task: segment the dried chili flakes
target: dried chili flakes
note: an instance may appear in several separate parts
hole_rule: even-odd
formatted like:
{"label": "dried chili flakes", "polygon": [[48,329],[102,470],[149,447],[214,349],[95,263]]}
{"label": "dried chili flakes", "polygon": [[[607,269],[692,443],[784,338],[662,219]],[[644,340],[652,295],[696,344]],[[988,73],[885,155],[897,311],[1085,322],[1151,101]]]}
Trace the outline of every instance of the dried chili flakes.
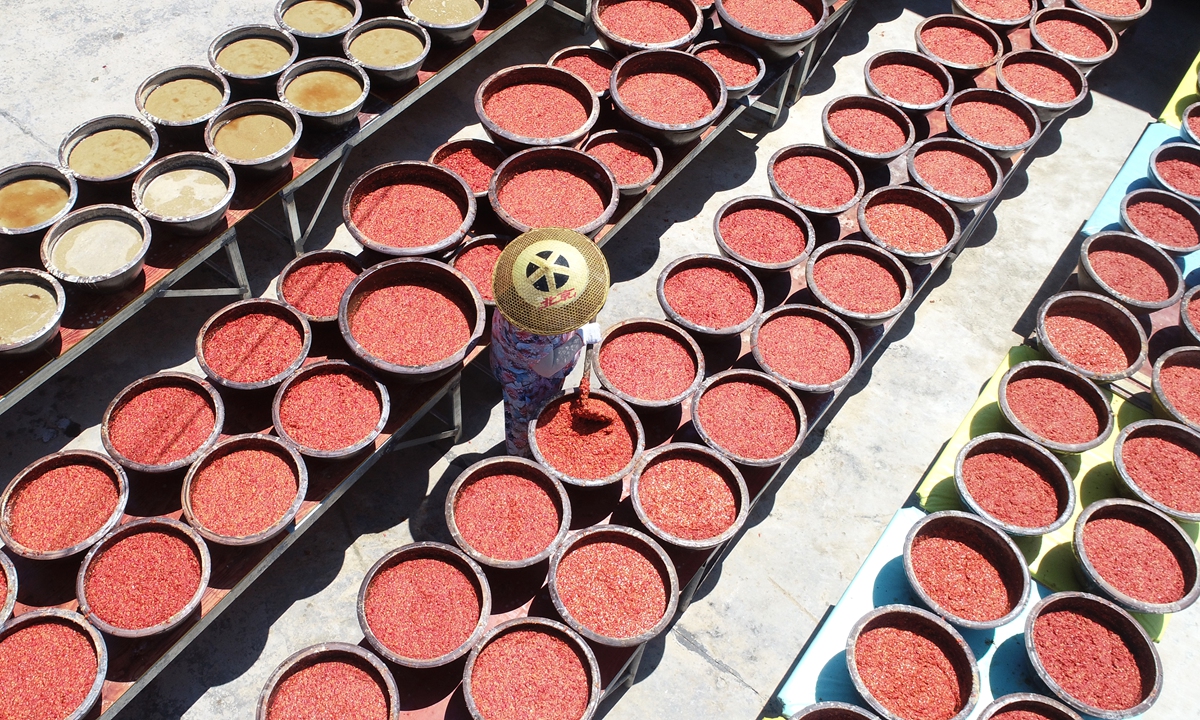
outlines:
{"label": "dried chili flakes", "polygon": [[1061,71],[1040,62],[1018,62],[1004,63],[1003,75],[1008,84],[1020,93],[1044,103],[1058,104],[1071,102],[1079,95],[1080,89]]}
{"label": "dried chili flakes", "polygon": [[1036,28],[1039,37],[1051,48],[1061,53],[1078,58],[1087,59],[1099,57],[1108,52],[1108,44],[1102,36],[1084,24],[1068,19],[1048,19],[1037,22]]}
{"label": "dried chili flakes", "polygon": [[1200,369],[1195,360],[1185,358],[1165,365],[1160,372],[1160,381],[1164,394],[1179,413],[1190,422],[1200,424]]}
{"label": "dried chili flakes", "polygon": [[1120,250],[1094,250],[1088,253],[1089,263],[1101,281],[1120,294],[1138,301],[1149,303],[1167,300],[1171,293],[1165,276],[1145,259],[1131,252]]}
{"label": "dried chili flakes", "polygon": [[368,292],[351,316],[349,324],[351,335],[370,354],[395,365],[408,366],[429,365],[445,359],[462,350],[471,338],[472,328],[468,320],[468,312],[450,290],[437,284],[417,281],[384,287]]}
{"label": "dried chili flakes", "polygon": [[250,312],[218,323],[210,327],[202,342],[204,360],[217,376],[232,382],[249,383],[265,381],[285,371],[299,356],[303,348],[303,337],[299,327],[284,317],[269,312]]}
{"label": "dried chili flakes", "polygon": [[945,97],[947,90],[942,80],[929,71],[914,65],[898,62],[877,65],[869,71],[869,78],[883,95],[902,103],[913,105],[930,105]]}
{"label": "dried chili flakes", "polygon": [[337,260],[329,260],[310,264],[299,267],[290,272],[284,280],[281,287],[283,299],[289,304],[304,314],[317,318],[331,318],[337,316],[341,297],[359,273],[345,262]]}
{"label": "dried chili flakes", "polygon": [[926,49],[936,57],[952,63],[963,65],[978,65],[986,63],[995,57],[997,50],[990,39],[973,28],[952,26],[930,26],[921,32],[920,38]]}
{"label": "dried chili flakes", "polygon": [[608,477],[624,469],[633,458],[635,443],[633,434],[615,407],[599,397],[592,397],[572,403],[570,398],[559,399],[542,410],[538,418],[535,436],[538,450],[550,467],[570,477],[590,480]]}
{"label": "dried chili flakes", "polygon": [[200,589],[201,573],[200,559],[191,543],[172,531],[151,529],[124,536],[101,549],[93,558],[84,579],[84,587],[89,609],[102,620],[116,627],[133,630],[147,628],[162,624],[184,609]]}
{"label": "dried chili flakes", "polygon": [[596,53],[581,53],[560,58],[555,61],[555,66],[573,73],[580,77],[597,93],[602,93],[609,90],[612,70],[615,66],[615,60],[606,54]]}
{"label": "dried chili flakes", "polygon": [[1059,720],[1060,715],[1056,714],[1052,716],[1044,714],[1040,710],[1036,709],[1026,709],[1006,710],[992,716],[990,720]]}
{"label": "dried chili flakes", "polygon": [[964,6],[984,17],[997,20],[1017,20],[1029,14],[1032,8],[1029,0],[962,0]]}
{"label": "dried chili flakes", "polygon": [[1193,112],[1186,120],[1188,126],[1194,136],[1200,136],[1200,113]]}
{"label": "dried chili flakes", "polygon": [[321,660],[290,674],[277,685],[272,695],[266,720],[326,720],[333,717],[342,720],[386,720],[389,716],[388,698],[373,672],[361,667],[359,663],[342,660]]}
{"label": "dried chili flakes", "polygon": [[[92,536],[111,518],[117,506],[119,495],[116,478],[110,471],[82,460],[75,460],[40,473],[24,481],[12,494],[8,510],[8,531],[15,541],[30,549],[43,552],[57,551],[72,547]],[[0,605],[6,592],[0,591]]]}
{"label": "dried chili flakes", "polygon": [[899,150],[908,140],[906,132],[894,119],[879,111],[868,108],[859,108],[851,107],[833,111],[828,115],[827,122],[834,135],[848,146],[860,152],[876,154],[890,153]]}
{"label": "dried chili flakes", "polygon": [[476,551],[488,557],[504,561],[521,561],[539,554],[553,542],[560,528],[561,517],[554,499],[543,485],[530,477],[506,472],[481,477],[463,486],[454,500],[454,512],[455,524],[466,543]]}
{"label": "dried chili flakes", "polygon": [[1198,296],[1192,296],[1193,302],[1189,302],[1187,305],[1186,312],[1189,320],[1194,328],[1200,329],[1200,300],[1195,299]]}
{"label": "dried chili flakes", "polygon": [[484,102],[484,111],[488,118],[505,130],[515,135],[530,138],[555,138],[569,135],[580,129],[588,119],[588,109],[569,91],[559,86],[546,83],[529,82],[510,85],[495,92]]}
{"label": "dried chili flakes", "polygon": [[1138,0],[1080,0],[1080,4],[1094,11],[1114,16],[1125,16],[1135,14],[1141,10],[1143,4]]}
{"label": "dried chili flakes", "polygon": [[833,304],[852,312],[867,314],[883,313],[894,308],[903,300],[903,292],[900,284],[887,267],[873,257],[857,252],[826,253],[818,259],[813,269],[813,279],[817,289]]}
{"label": "dried chili flakes", "polygon": [[670,124],[689,124],[697,122],[709,116],[715,109],[714,101],[702,85],[687,76],[669,72],[643,72],[623,78],[618,87],[619,98],[632,113],[657,123]]}
{"label": "dried chili flakes", "polygon": [[1050,441],[1067,444],[1081,444],[1093,440],[1101,433],[1101,419],[1084,396],[1072,387],[1056,379],[1045,377],[1025,377],[1008,383],[1005,393],[1008,405],[1018,421],[1035,434]]}
{"label": "dried chili flakes", "polygon": [[1187,589],[1181,564],[1166,541],[1154,530],[1119,517],[1095,517],[1085,524],[1083,534],[1083,543],[1089,560],[1099,575],[1122,593],[1142,602],[1158,604],[1172,603],[1182,598]]}
{"label": "dried chili flakes", "polygon": [[376,389],[353,375],[339,370],[331,370],[312,374],[289,386],[280,403],[279,415],[283,431],[294,441],[303,446],[324,451],[340,450],[357,444],[374,430],[380,419],[382,408]]}
{"label": "dried chili flakes", "polygon": [[999,565],[999,545],[978,528],[961,522],[941,526],[927,526],[914,538],[911,551],[913,573],[921,587],[939,606],[958,617],[980,622],[996,620],[1006,615],[1016,604],[1020,591]]}
{"label": "dried chili flakes", "polygon": [[1126,213],[1129,222],[1137,232],[1158,243],[1175,248],[1194,248],[1200,244],[1200,232],[1189,218],[1174,208],[1154,200],[1143,200],[1131,203],[1127,206]]}
{"label": "dried chili flakes", "polygon": [[265,531],[280,520],[295,501],[298,490],[298,479],[288,456],[282,450],[243,447],[224,454],[205,464],[192,479],[190,501],[193,515],[204,528],[216,534],[232,537],[244,537]]}
{"label": "dried chili flakes", "polygon": [[903,252],[920,253],[934,252],[945,247],[951,238],[951,233],[934,214],[934,206],[930,203],[906,200],[892,201],[883,200],[869,205],[865,212],[866,223],[869,229],[889,246]]}
{"label": "dried chili flakes", "polygon": [[627,187],[640,185],[648,179],[655,170],[656,160],[650,147],[641,142],[617,136],[603,139],[587,148],[586,152],[606,165],[614,175],[618,185]]}
{"label": "dried chili flakes", "polygon": [[777,314],[764,324],[758,332],[758,350],[771,370],[794,382],[810,385],[827,385],[844,377],[851,369],[853,358],[852,347],[836,328],[823,318],[809,315]]}
{"label": "dried chili flakes", "polygon": [[1122,710],[1136,706],[1144,697],[1144,681],[1136,659],[1121,635],[1105,622],[1075,610],[1051,610],[1040,615],[1033,624],[1034,644],[1043,667],[1053,680],[1074,698],[1094,707],[1111,710]]}
{"label": "dried chili flakes", "polygon": [[734,252],[754,262],[769,264],[783,263],[795,260],[806,253],[808,239],[805,227],[792,217],[776,208],[768,207],[742,207],[726,213],[718,223],[721,238]]}
{"label": "dried chili flakes", "polygon": [[1168,185],[1186,195],[1193,196],[1200,196],[1200,164],[1186,159],[1173,158],[1175,159],[1161,159],[1157,161],[1155,167],[1159,175]]}
{"label": "dried chili flakes", "polygon": [[799,204],[816,208],[834,208],[842,206],[853,200],[857,192],[856,180],[843,166],[827,158],[813,155],[795,155],[778,161],[774,167],[774,175],[777,183],[784,194]]}
{"label": "dried chili flakes", "polygon": [[151,465],[165,465],[185,458],[197,450],[212,435],[216,421],[210,398],[200,391],[182,384],[160,386],[141,391],[131,397],[113,413],[109,425],[109,438],[117,452],[135,462]]}
{"label": "dried chili flakes", "polygon": [[731,17],[749,28],[766,34],[788,36],[802,33],[814,28],[819,17],[807,5],[797,0],[731,0],[724,3],[725,10]]}
{"label": "dried chili flakes", "polygon": [[468,278],[475,285],[483,299],[487,301],[495,301],[493,278],[495,266],[503,249],[500,243],[496,241],[476,244],[457,257],[454,262],[454,267]]}
{"label": "dried chili flakes", "polygon": [[1147,434],[1139,434],[1126,437],[1122,449],[1122,460],[1126,471],[1135,484],[1150,497],[1174,510],[1190,513],[1200,513],[1200,456],[1193,450],[1165,437],[1157,437]]}
{"label": "dried chili flakes", "polygon": [[738,502],[732,482],[726,478],[727,470],[709,458],[681,456],[661,458],[643,470],[639,480],[639,494],[641,507],[650,521],[661,530],[673,536],[687,540],[704,540],[718,536],[732,526],[738,514]]}
{"label": "dried chili flakes", "polygon": [[718,45],[701,50],[696,56],[713,67],[726,83],[727,87],[739,88],[749,85],[759,76],[759,67],[757,59],[749,53],[735,46],[729,45]]}
{"label": "dried chili flakes", "polygon": [[974,501],[987,513],[1005,524],[1025,528],[1041,528],[1051,525],[1059,516],[1060,501],[1048,473],[1031,457],[1022,453],[1005,451],[976,452],[964,460],[962,471],[963,482]]}
{"label": "dried chili flakes", "polygon": [[986,166],[981,162],[965,153],[952,150],[931,149],[920,153],[912,161],[917,174],[936,190],[954,197],[971,199],[983,197],[992,191],[994,184]]}
{"label": "dried chili flakes", "polygon": [[500,149],[493,146],[480,144],[471,144],[459,148],[437,160],[436,164],[453,172],[466,181],[472,192],[477,194],[487,192],[493,174],[506,157]]}
{"label": "dried chili flakes", "polygon": [[592,182],[573,171],[549,167],[543,167],[521,171],[511,176],[498,190],[498,199],[500,206],[519,222],[534,228],[546,227],[581,228],[596,220],[604,213],[607,201]]}
{"label": "dried chili flakes", "polygon": [[600,20],[607,29],[619,38],[637,43],[650,44],[668,43],[679,40],[688,35],[692,27],[691,23],[681,11],[669,4],[660,0],[618,0],[601,6],[599,13]]}
{"label": "dried chili flakes", "polygon": [[607,381],[619,391],[641,400],[660,401],[676,397],[686,391],[696,379],[697,364],[690,350],[677,340],[663,333],[652,331],[637,331],[610,338],[604,342],[599,351],[599,366]]}
{"label": "dried chili flakes", "polygon": [[96,651],[89,637],[79,629],[65,621],[48,618],[15,630],[0,642],[0,697],[0,718],[17,720],[60,720],[70,716],[82,705],[96,680],[98,665]]}
{"label": "dried chili flakes", "polygon": [[575,545],[562,558],[557,567],[555,581],[558,594],[566,610],[577,622],[602,636],[619,639],[633,637],[651,630],[662,618],[667,606],[667,587],[649,548],[634,547],[630,542],[596,540]]}
{"label": "dried chili flakes", "polygon": [[717,384],[706,390],[700,398],[698,413],[703,430],[719,448],[737,456],[758,460],[778,457],[788,452],[797,439],[799,427],[795,413],[788,401],[776,391],[761,384],[735,380]]}
{"label": "dried chili flakes", "polygon": [[684,319],[702,327],[717,329],[732,327],[747,321],[754,313],[756,306],[756,299],[753,288],[735,272],[718,267],[695,266],[680,270],[667,278],[664,284],[663,294],[669,306]]}
{"label": "dried chili flakes", "polygon": [[360,197],[351,211],[351,220],[361,233],[374,242],[391,247],[408,248],[434,245],[459,231],[465,218],[465,211],[460,201],[441,188],[417,182],[401,182],[375,189]]}
{"label": "dried chili flakes", "polygon": [[934,639],[922,624],[903,618],[890,619],[861,633],[855,644],[855,664],[864,684],[877,701],[894,714],[906,720],[948,720],[958,713],[964,702],[963,683],[955,662],[942,646],[950,640]]}
{"label": "dried chili flakes", "polygon": [[471,674],[471,696],[483,720],[577,720],[582,717],[590,699],[590,685],[588,672],[575,649],[556,634],[540,629],[514,629],[490,641],[477,656]]}
{"label": "dried chili flakes", "polygon": [[364,612],[369,627],[381,643],[399,656],[423,660],[435,659],[456,650],[471,637],[480,619],[481,607],[479,596],[471,579],[455,564],[437,558],[415,558],[398,562],[381,570],[370,580],[364,604]]}
{"label": "dried chili flakes", "polygon": [[954,103],[949,112],[950,116],[967,137],[980,142],[1003,147],[1011,147],[1021,145],[1032,138],[1032,130],[1025,120],[1015,111],[996,102],[984,101],[965,101]]}
{"label": "dried chili flakes", "polygon": [[1091,372],[1103,374],[1124,371],[1136,358],[1136,352],[1127,353],[1110,329],[1114,323],[1111,316],[1084,310],[1051,308],[1044,318],[1045,333],[1050,344],[1068,361]]}

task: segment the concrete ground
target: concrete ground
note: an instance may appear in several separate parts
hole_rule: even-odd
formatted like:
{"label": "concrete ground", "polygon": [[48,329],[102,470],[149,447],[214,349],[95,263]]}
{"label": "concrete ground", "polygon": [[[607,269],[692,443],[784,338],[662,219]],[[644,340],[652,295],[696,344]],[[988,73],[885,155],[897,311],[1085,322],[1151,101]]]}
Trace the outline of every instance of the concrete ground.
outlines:
{"label": "concrete ground", "polygon": [[[800,462],[779,490],[762,501],[727,559],[680,621],[650,644],[636,685],[604,708],[605,718],[693,717],[752,718],[763,711],[821,617],[839,596],[896,508],[902,504],[1008,348],[1030,332],[1033,310],[1070,273],[1079,247],[1071,240],[1144,128],[1159,112],[1194,53],[1200,6],[1190,0],[1159,0],[1111,61],[1092,76],[1092,95],[1057,135],[1044,139],[1028,175],[1014,179],[1003,204],[949,274],[940,274],[892,334],[883,356],[862,369],[832,423],[808,439]],[[384,552],[414,539],[443,538],[439,519],[446,489],[463,466],[497,450],[502,438],[498,387],[473,369],[464,375],[465,433],[461,444],[396,453],[384,459],[122,713],[127,718],[247,718],[268,673],[288,654],[319,641],[361,639],[353,604],[364,571]],[[272,0],[211,0],[201,5],[176,0],[80,0],[70,3],[4,0],[5,43],[0,59],[0,165],[53,157],[58,141],[71,127],[97,114],[134,112],[132,93],[144,76],[172,64],[203,61],[208,40],[232,24],[270,21]],[[783,144],[821,141],[819,111],[834,96],[863,91],[862,62],[877,50],[912,47],[912,29],[922,16],[949,11],[949,0],[862,0],[808,92],[773,134],[753,122],[719,140],[606,249],[616,280],[602,323],[639,315],[662,317],[652,289],[658,272],[670,259],[687,252],[715,252],[710,220],[721,203],[743,194],[767,194],[764,161]],[[177,367],[198,371],[192,356],[194,335],[221,300],[159,300],[0,419],[0,477],[10,477],[38,456],[66,447],[99,447],[97,423],[107,401],[126,383],[155,370]],[[481,135],[470,107],[471,94],[486,74],[510,64],[543,61],[558,47],[578,43],[577,26],[546,10],[418,104],[358,153],[333,196],[369,166],[394,159],[421,159],[452,134]],[[1175,618],[1161,647],[1166,675],[1162,698],[1147,719],[1194,717],[1200,694],[1193,675],[1200,663],[1200,615],[1193,609]],[[255,294],[271,294],[270,280],[289,258],[275,239],[248,223],[239,230]],[[352,246],[334,211],[326,212],[310,246]],[[278,224],[282,215],[272,207],[262,217]]]}

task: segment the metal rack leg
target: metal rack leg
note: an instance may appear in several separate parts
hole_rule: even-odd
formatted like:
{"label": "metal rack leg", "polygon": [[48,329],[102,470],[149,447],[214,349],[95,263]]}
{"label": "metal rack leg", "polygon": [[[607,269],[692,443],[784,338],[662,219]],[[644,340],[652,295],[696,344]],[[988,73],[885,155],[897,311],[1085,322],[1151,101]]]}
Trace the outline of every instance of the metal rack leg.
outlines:
{"label": "metal rack leg", "polygon": [[579,22],[581,27],[581,34],[585,34],[591,30],[591,10],[593,0],[585,0],[583,9],[581,13],[555,0],[548,0],[547,6]]}
{"label": "metal rack leg", "polygon": [[240,251],[240,246],[235,234],[233,241],[225,245],[224,250],[231,267],[232,267],[240,293],[241,299],[248,299],[251,295],[248,278]]}
{"label": "metal rack leg", "polygon": [[795,74],[795,64],[788,67],[784,78],[780,80],[778,96],[772,116],[771,125],[771,129],[777,129],[781,123],[783,113],[788,104],[787,100],[789,93],[789,88]]}
{"label": "metal rack leg", "polygon": [[300,255],[303,251],[303,232],[300,227],[300,223],[297,210],[294,193],[283,192],[280,196],[281,201],[287,222],[290,236],[290,246],[296,256]]}
{"label": "metal rack leg", "polygon": [[[770,117],[769,125],[772,130],[777,129],[782,121],[782,115],[785,109],[785,102],[789,91],[788,87],[793,76],[795,65],[793,64],[787,68],[784,74],[776,83],[774,92],[776,99],[770,102],[764,102],[764,96],[749,104],[748,108],[765,113]],[[744,99],[737,102],[749,102]]]}
{"label": "metal rack leg", "polygon": [[844,26],[847,18],[858,0],[849,0],[848,5],[834,22],[829,30],[822,33],[805,51],[804,67],[803,71],[797,79],[795,86],[788,102],[789,107],[797,102],[803,94],[803,91],[812,75],[836,40]]}
{"label": "metal rack leg", "polygon": [[342,148],[340,157],[335,165],[324,192],[315,207],[307,227],[302,230],[294,192],[282,192],[280,197],[287,220],[294,253],[298,256],[303,253],[308,238],[315,226],[349,158],[355,144],[347,143]]}
{"label": "metal rack leg", "polygon": [[627,671],[627,676],[624,682],[626,688],[630,688],[635,684],[638,670],[644,654],[646,645],[644,642],[638,649],[630,661]]}
{"label": "metal rack leg", "polygon": [[421,445],[429,444],[441,440],[448,439],[457,442],[462,436],[461,385],[461,375],[457,375],[446,395],[451,403],[451,428],[420,437],[394,441],[386,448],[389,453]]}
{"label": "metal rack leg", "polygon": [[256,212],[247,216],[248,220],[252,221],[278,239],[289,249],[293,246],[290,235],[280,230],[270,223],[260,218]]}
{"label": "metal rack leg", "polygon": [[194,297],[235,296],[245,300],[251,296],[250,286],[241,255],[236,230],[231,228],[227,233],[227,237],[222,246],[232,271],[232,275],[213,263],[211,256],[202,262],[227,281],[236,285],[236,287],[201,288],[176,290],[169,288],[162,289],[156,296],[173,298]]}
{"label": "metal rack leg", "polygon": [[461,438],[463,425],[462,418],[461,385],[461,374],[451,390],[452,420],[454,431],[453,440],[457,443]]}
{"label": "metal rack leg", "polygon": [[[801,96],[809,78],[814,70],[815,42],[804,50],[804,56],[801,62],[801,69],[799,73],[795,74],[794,81],[784,85],[784,94],[781,94],[781,105],[785,103],[789,107],[795,104]],[[789,76],[789,82],[793,78]]]}
{"label": "metal rack leg", "polygon": [[677,614],[682,615],[689,607],[700,585],[703,581],[707,574],[713,555],[710,555],[694,575],[692,579],[688,584],[680,593],[677,608]]}

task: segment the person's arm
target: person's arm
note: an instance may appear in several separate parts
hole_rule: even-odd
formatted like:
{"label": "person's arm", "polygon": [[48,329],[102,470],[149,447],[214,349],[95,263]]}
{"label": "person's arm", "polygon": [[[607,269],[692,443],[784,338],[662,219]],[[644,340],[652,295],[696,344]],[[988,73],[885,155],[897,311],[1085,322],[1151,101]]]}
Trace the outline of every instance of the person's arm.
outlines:
{"label": "person's arm", "polygon": [[581,336],[577,331],[568,341],[556,347],[551,347],[547,353],[531,368],[540,376],[549,378],[573,362],[578,352],[584,343]]}
{"label": "person's arm", "polygon": [[594,344],[600,340],[599,326],[595,323],[589,323],[572,335],[568,341],[546,353],[541,360],[533,366],[533,370],[542,377],[551,377],[573,362],[580,349],[586,344]]}

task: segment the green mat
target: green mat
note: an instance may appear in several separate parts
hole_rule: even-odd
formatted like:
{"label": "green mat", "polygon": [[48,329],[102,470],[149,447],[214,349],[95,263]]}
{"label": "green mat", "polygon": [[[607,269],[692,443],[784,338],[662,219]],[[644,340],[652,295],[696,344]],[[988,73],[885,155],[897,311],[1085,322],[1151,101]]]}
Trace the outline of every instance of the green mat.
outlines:
{"label": "green mat", "polygon": [[[1133,422],[1151,417],[1150,413],[1116,395],[1109,395],[1116,419],[1116,427],[1107,441],[1098,447],[1078,455],[1059,455],[1060,459],[1074,478],[1078,496],[1074,517],[1059,530],[1041,537],[1013,538],[1028,560],[1033,578],[1056,591],[1083,590],[1075,572],[1075,560],[1071,545],[1076,519],[1086,506],[1100,499],[1118,496],[1118,477],[1111,458],[1119,430]],[[1029,346],[1018,346],[1011,349],[983,390],[966,417],[922,480],[916,491],[921,506],[929,512],[966,509],[960,501],[954,482],[954,466],[959,452],[971,438],[991,432],[1013,432],[1004,419],[998,404],[998,388],[1001,377],[1014,365],[1027,360],[1044,359],[1039,352]],[[1169,616],[1133,614],[1156,641],[1161,639]],[[1200,525],[1183,522],[1182,526],[1194,541],[1200,536]]]}
{"label": "green mat", "polygon": [[1160,120],[1177,128],[1182,126],[1182,113],[1190,105],[1200,100],[1197,87],[1198,70],[1200,70],[1200,54],[1192,62],[1172,97],[1160,116]]}

